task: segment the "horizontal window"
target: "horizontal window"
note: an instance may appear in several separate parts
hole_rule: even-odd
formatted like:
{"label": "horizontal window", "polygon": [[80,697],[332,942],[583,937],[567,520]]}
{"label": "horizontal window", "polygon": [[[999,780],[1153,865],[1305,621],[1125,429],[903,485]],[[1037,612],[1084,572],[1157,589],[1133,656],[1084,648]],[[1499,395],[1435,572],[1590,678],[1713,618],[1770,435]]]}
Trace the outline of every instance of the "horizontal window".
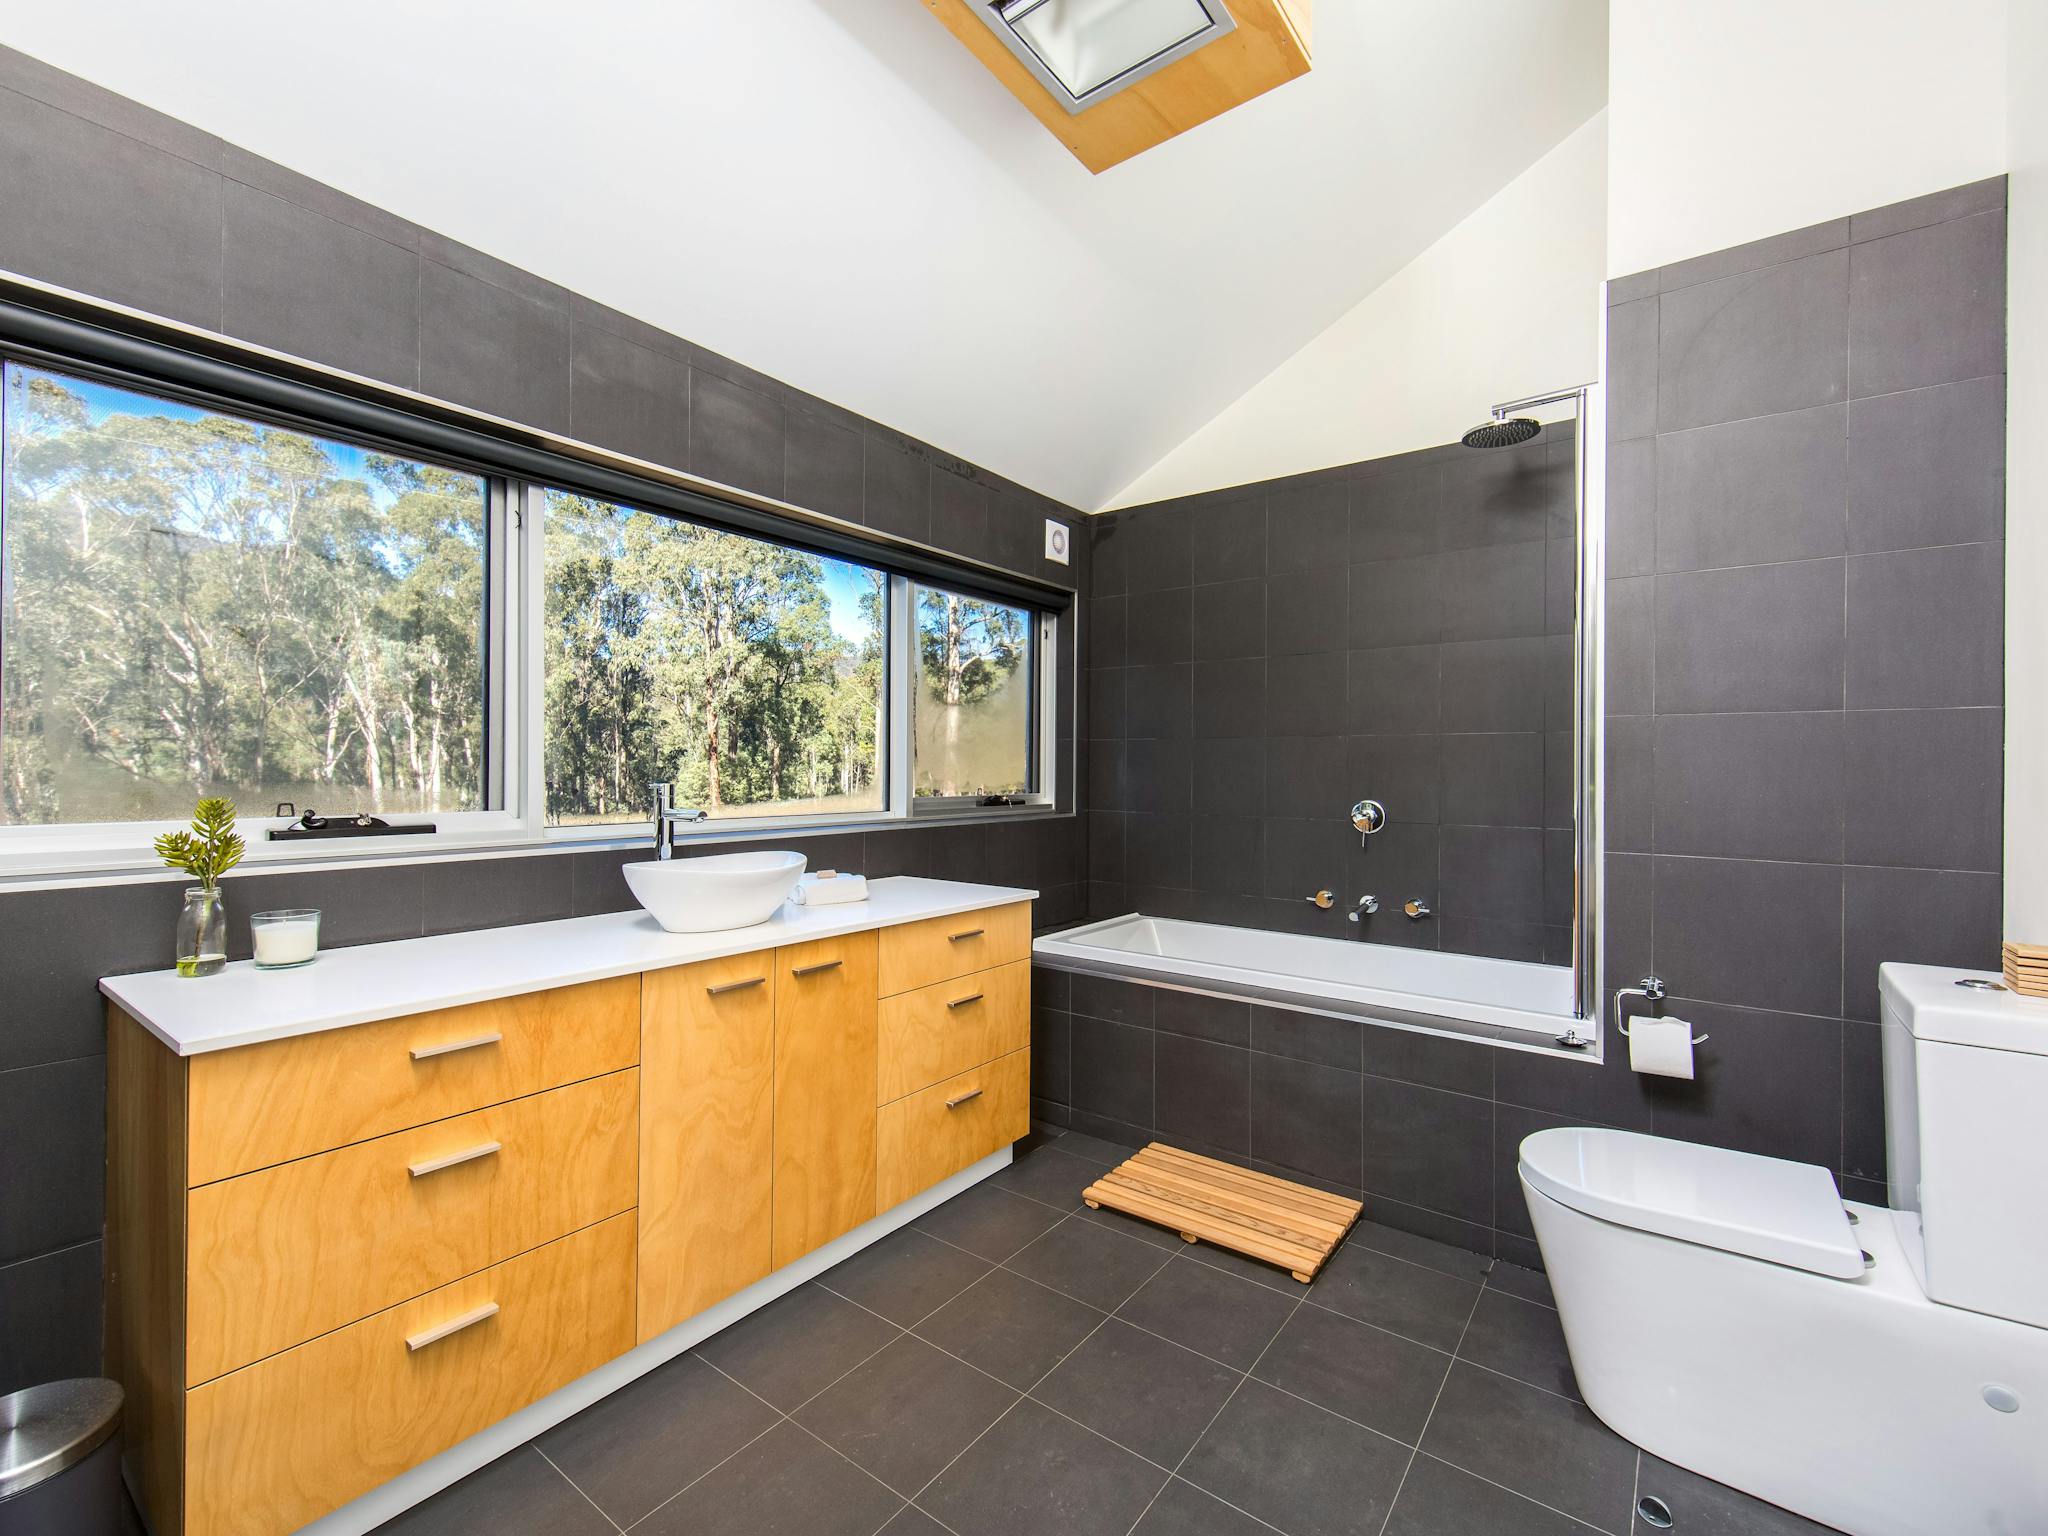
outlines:
{"label": "horizontal window", "polygon": [[12,825],[180,819],[201,795],[224,795],[264,813],[280,802],[374,812],[475,811],[491,798],[484,646],[491,484],[481,477],[74,376],[8,363],[4,383],[4,609],[0,609],[0,820]]}
{"label": "horizontal window", "polygon": [[710,817],[877,812],[885,807],[887,576],[876,569],[551,489],[545,494],[544,661],[546,804],[550,825],[644,821],[652,782],[672,782],[677,801],[704,809]]}
{"label": "horizontal window", "polygon": [[[915,550],[896,568],[882,546],[792,520],[788,542],[751,510],[665,484],[593,471],[581,491],[575,462],[415,423],[402,414],[183,368],[167,353],[163,380],[40,353],[0,359],[0,875],[152,867],[151,838],[186,820],[202,795],[234,799],[254,858],[405,855],[437,847],[612,839],[649,824],[655,783],[706,819],[676,827],[677,839],[783,826],[827,827],[1050,805],[1054,615],[931,577],[951,567]],[[430,831],[396,840],[274,841],[265,834],[310,808],[333,818],[362,812]],[[347,432],[319,430],[330,410]]]}

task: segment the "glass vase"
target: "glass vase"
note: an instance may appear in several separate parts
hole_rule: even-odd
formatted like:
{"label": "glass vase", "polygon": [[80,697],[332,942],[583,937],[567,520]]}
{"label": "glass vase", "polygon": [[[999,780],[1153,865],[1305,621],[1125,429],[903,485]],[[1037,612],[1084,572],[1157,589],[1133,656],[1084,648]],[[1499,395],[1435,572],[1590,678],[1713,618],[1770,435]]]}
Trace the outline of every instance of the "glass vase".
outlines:
{"label": "glass vase", "polygon": [[195,887],[187,889],[177,931],[176,965],[179,976],[194,977],[212,975],[222,970],[226,963],[226,913],[223,895],[217,887]]}

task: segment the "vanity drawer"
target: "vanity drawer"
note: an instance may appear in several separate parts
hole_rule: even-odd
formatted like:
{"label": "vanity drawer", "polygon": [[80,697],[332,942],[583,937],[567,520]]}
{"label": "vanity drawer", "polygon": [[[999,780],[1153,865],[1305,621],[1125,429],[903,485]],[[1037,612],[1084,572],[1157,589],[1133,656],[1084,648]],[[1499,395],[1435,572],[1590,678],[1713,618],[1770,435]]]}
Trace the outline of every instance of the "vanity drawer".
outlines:
{"label": "vanity drawer", "polygon": [[887,1103],[1030,1044],[1028,961],[1019,961],[891,997],[881,1002],[879,1021],[878,1103]]}
{"label": "vanity drawer", "polygon": [[195,1186],[635,1065],[638,1053],[640,977],[630,975],[194,1056],[189,1068],[189,1182]]}
{"label": "vanity drawer", "polygon": [[887,1210],[1029,1132],[1029,1049],[1021,1049],[878,1110],[877,1210]]}
{"label": "vanity drawer", "polygon": [[879,934],[879,993],[886,997],[1008,963],[1029,959],[1031,937],[1031,903],[1025,902],[883,928]]}
{"label": "vanity drawer", "polygon": [[197,1188],[188,1198],[187,1383],[201,1383],[636,1206],[638,1071],[629,1069]]}
{"label": "vanity drawer", "polygon": [[186,1536],[283,1536],[626,1352],[634,1345],[634,1220],[624,1214],[187,1392]]}

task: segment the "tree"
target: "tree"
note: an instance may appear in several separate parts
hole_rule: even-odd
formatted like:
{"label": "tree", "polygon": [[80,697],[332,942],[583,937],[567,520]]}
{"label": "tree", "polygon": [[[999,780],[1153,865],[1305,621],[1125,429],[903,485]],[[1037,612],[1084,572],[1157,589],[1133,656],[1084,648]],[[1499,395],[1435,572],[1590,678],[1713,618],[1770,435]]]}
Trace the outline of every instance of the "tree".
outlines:
{"label": "tree", "polygon": [[457,810],[482,804],[485,482],[473,475],[361,452],[300,433],[11,365],[6,372],[6,597],[0,613],[0,819],[11,821],[171,819],[216,792],[253,804],[341,800],[345,809]]}

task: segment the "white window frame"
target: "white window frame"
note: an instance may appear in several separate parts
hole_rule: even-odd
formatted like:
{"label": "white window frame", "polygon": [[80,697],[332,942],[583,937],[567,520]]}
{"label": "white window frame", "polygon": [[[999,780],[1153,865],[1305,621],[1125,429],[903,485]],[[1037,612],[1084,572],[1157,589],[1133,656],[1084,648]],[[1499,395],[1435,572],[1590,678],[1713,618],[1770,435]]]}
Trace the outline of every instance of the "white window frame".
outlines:
{"label": "white window frame", "polygon": [[[473,466],[453,465],[483,476],[489,485],[485,720],[489,810],[394,814],[395,821],[433,820],[435,832],[401,837],[273,841],[267,834],[294,819],[264,813],[269,807],[245,808],[237,823],[248,843],[246,869],[400,863],[494,852],[543,852],[629,845],[652,837],[648,823],[630,821],[563,827],[547,824],[544,748],[544,482]],[[890,570],[886,549],[877,548],[870,562],[887,574],[887,711],[883,771],[885,806],[870,812],[737,815],[674,829],[677,844],[862,830],[950,820],[1004,820],[1055,815],[1058,777],[1059,615],[1048,609],[1000,598],[1031,613],[1035,646],[1034,789],[1018,806],[983,806],[976,797],[915,797],[913,691],[916,675],[915,588],[936,583]],[[185,826],[181,820],[0,826],[0,885],[106,877],[167,878],[151,846],[159,835]],[[23,365],[65,371],[173,400],[197,398],[225,413],[436,463],[436,456],[312,422],[280,422],[277,412],[90,365],[22,358]],[[951,588],[975,595],[966,572]],[[12,351],[0,345],[0,363],[14,360]],[[795,529],[788,543],[803,547]]]}

